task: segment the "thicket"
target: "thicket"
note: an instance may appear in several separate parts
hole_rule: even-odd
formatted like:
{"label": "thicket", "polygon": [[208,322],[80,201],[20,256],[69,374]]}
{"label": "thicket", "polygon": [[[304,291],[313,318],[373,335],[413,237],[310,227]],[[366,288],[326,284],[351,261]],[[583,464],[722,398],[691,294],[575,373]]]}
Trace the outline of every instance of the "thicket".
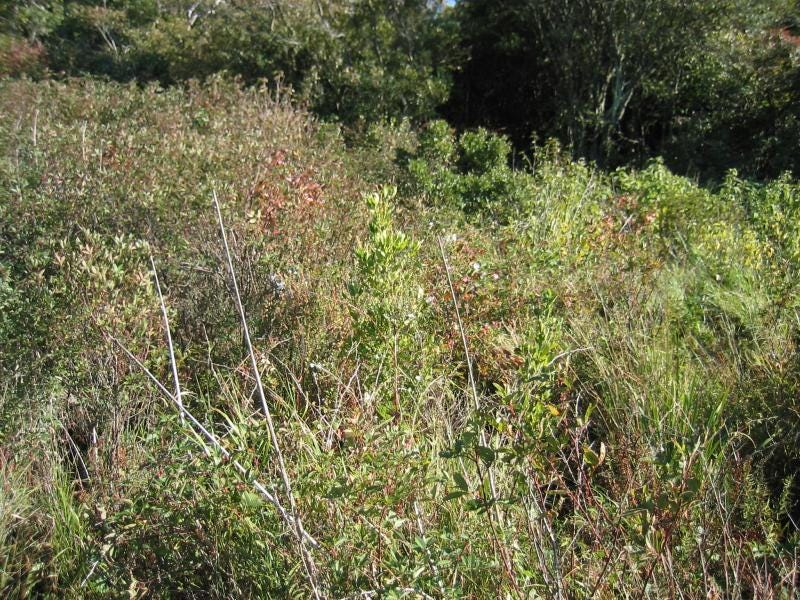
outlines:
{"label": "thicket", "polygon": [[[0,82],[0,365],[1,377],[0,591],[7,597],[310,597],[314,586],[325,597],[743,597],[795,597],[798,584],[798,390],[800,185],[788,176],[759,185],[730,172],[713,192],[670,172],[662,162],[608,172],[572,159],[553,142],[536,148],[531,164],[510,168],[510,141],[481,129],[457,135],[439,121],[416,135],[406,128],[373,127],[369,137],[384,148],[346,146],[340,129],[318,121],[267,91],[212,77],[206,84],[167,89],[82,80]],[[254,353],[243,340],[226,255],[211,202],[217,192]],[[273,440],[259,406],[252,360],[261,376],[277,434]],[[295,528],[269,498],[300,519],[307,534],[305,570]],[[179,413],[142,367],[178,397],[198,423]],[[159,288],[169,323],[175,358],[167,345]],[[294,509],[281,483],[282,470],[293,486]]]}
{"label": "thicket", "polygon": [[99,75],[122,81],[157,81],[165,86],[224,72],[252,83],[267,79],[273,88],[291,90],[299,101],[309,103],[318,114],[350,124],[404,116],[419,120],[431,117],[437,106],[446,100],[449,89],[454,24],[437,17],[438,12],[425,0],[362,0],[353,3],[334,0],[265,1],[261,0],[212,1],[152,0],[68,1],[11,2],[0,16],[5,51],[0,62],[0,72],[41,74],[45,68],[55,73]]}
{"label": "thicket", "polygon": [[789,140],[797,138],[800,14],[797,2],[767,1],[578,0],[569,2],[513,0],[506,2],[463,0],[456,11],[461,43],[468,59],[458,73],[446,114],[460,125],[502,127],[524,149],[534,134],[540,141],[555,137],[573,149],[574,154],[610,167],[662,156],[672,168],[719,182],[730,167],[752,176],[771,178],[791,168],[797,174],[798,164]]}
{"label": "thicket", "polygon": [[225,72],[255,83],[265,78],[273,89],[290,89],[319,116],[360,128],[385,119],[423,121],[442,115],[462,131],[480,126],[508,134],[517,151],[529,155],[531,142],[556,138],[576,156],[610,168],[627,164],[643,165],[658,155],[675,171],[719,183],[730,168],[763,181],[800,168],[794,147],[800,132],[800,12],[796,0],[640,0],[512,1],[461,0],[452,4],[421,0],[301,0],[292,2],[259,0],[16,0],[0,8],[0,74],[94,74],[119,80],[176,84]]}
{"label": "thicket", "polygon": [[800,110],[800,8],[789,0],[430,1],[426,0],[21,0],[0,4],[0,596],[9,597],[664,598],[797,598],[800,497],[800,190],[797,145]]}

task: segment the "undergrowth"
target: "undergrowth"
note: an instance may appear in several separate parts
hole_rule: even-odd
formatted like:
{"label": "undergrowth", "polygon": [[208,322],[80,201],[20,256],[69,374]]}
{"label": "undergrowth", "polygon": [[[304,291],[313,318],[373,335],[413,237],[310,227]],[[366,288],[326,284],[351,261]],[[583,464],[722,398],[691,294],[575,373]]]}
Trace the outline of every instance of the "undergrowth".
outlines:
{"label": "undergrowth", "polygon": [[[798,394],[800,381],[797,276],[800,187],[788,177],[757,186],[731,173],[718,189],[701,188],[655,161],[642,170],[606,173],[566,157],[554,143],[536,148],[530,164],[512,166],[509,142],[482,129],[456,136],[440,121],[417,135],[405,124],[376,126],[359,147],[346,146],[339,131],[263,91],[215,79],[178,90],[91,82],[0,81],[0,473],[0,588],[6,597],[309,597],[313,591],[291,518],[302,517],[321,594],[326,597],[693,598],[796,597],[798,585]],[[261,410],[211,201],[216,191],[228,229],[232,262],[277,435],[272,441]],[[159,391],[135,360],[173,390],[173,370],[183,389],[181,401],[220,444],[218,448]],[[296,506],[287,519],[252,482],[257,479],[286,508],[275,444],[281,447]],[[160,278],[176,356],[171,360],[150,257]]]}

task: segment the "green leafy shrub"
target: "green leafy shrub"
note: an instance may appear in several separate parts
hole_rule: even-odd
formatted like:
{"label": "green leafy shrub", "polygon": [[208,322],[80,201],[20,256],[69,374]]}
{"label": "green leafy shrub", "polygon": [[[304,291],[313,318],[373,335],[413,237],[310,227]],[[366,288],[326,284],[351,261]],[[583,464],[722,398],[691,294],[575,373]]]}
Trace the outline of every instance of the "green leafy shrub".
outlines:
{"label": "green leafy shrub", "polygon": [[632,195],[637,203],[637,209],[644,218],[650,221],[661,237],[667,241],[677,234],[685,235],[695,227],[717,215],[712,212],[712,201],[709,193],[686,178],[678,176],[669,171],[662,161],[656,160],[640,173],[629,173],[621,170],[617,174],[616,183],[621,193]]}
{"label": "green leafy shrub", "polygon": [[420,133],[418,149],[409,157],[404,157],[409,191],[418,194],[439,205],[455,205],[462,209],[465,213],[505,221],[516,211],[525,209],[530,198],[531,184],[530,176],[522,172],[514,172],[508,164],[512,147],[507,139],[482,129],[463,133],[456,144],[453,132],[444,121],[433,121]]}
{"label": "green leafy shrub", "polygon": [[358,345],[360,354],[368,363],[370,372],[374,372],[376,386],[380,390],[387,381],[392,388],[381,392],[393,396],[396,411],[399,407],[401,392],[410,393],[430,377],[430,359],[431,341],[425,329],[427,309],[422,288],[417,276],[419,243],[395,228],[392,217],[396,188],[383,187],[379,192],[367,196],[367,202],[371,216],[368,240],[356,247],[356,275],[347,288],[351,297],[354,339]]}
{"label": "green leafy shrub", "polygon": [[485,129],[481,128],[474,131],[467,131],[459,138],[459,166],[463,172],[474,173],[478,175],[485,174],[494,170],[501,170],[508,165],[512,148],[508,140],[501,136],[491,133]]}
{"label": "green leafy shrub", "polygon": [[428,123],[419,134],[419,146],[415,155],[434,166],[444,168],[452,166],[456,159],[457,153],[457,148],[454,131],[445,120],[435,120]]}
{"label": "green leafy shrub", "polygon": [[800,215],[800,187],[787,173],[763,186],[751,188],[743,200],[756,229],[773,247],[775,252],[790,264],[798,264],[800,260],[800,231],[797,226]]}

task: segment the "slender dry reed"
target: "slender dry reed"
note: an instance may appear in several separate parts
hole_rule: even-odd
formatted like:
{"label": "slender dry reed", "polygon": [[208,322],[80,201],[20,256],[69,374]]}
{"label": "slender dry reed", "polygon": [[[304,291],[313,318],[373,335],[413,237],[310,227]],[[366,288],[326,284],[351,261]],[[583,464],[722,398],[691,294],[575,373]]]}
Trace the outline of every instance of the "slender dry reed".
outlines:
{"label": "slender dry reed", "polygon": [[269,434],[273,445],[290,510],[296,530],[302,558],[308,579],[316,599],[321,598],[316,575],[316,566],[312,557],[305,545],[301,521],[298,514],[290,480],[273,422],[261,379],[260,372],[255,352],[251,342],[249,329],[236,278],[216,190],[213,195],[213,204],[216,212],[232,285],[234,299],[240,316],[244,339],[250,358],[257,392],[267,424]]}
{"label": "slender dry reed", "polygon": [[[266,501],[273,506],[288,525],[294,530],[298,527],[292,516],[284,508],[275,495],[270,492],[260,481],[250,475],[249,470],[236,460],[232,458],[231,454],[213,433],[204,426],[199,421],[158,379],[125,345],[112,335],[105,333],[109,338],[120,347],[132,362],[140,368],[143,372],[156,386],[176,407],[181,415],[185,416],[194,428],[233,466],[246,481],[264,497]],[[300,526],[304,540],[314,547],[318,546],[317,541]],[[208,451],[208,446],[204,445],[204,450]]]}
{"label": "slender dry reed", "polygon": [[184,424],[184,416],[182,395],[172,339],[167,310],[161,289],[156,267],[152,254],[150,260],[163,318],[171,368],[175,390],[174,396],[180,412],[181,423]]}
{"label": "slender dry reed", "polygon": [[[463,323],[460,313],[456,291],[452,282],[451,270],[441,237],[437,237],[438,244],[448,284],[457,324],[463,347],[467,369],[468,380],[473,400],[475,412],[480,412],[481,405],[473,370],[471,356]],[[498,497],[492,465],[487,464],[486,469],[491,496],[490,502],[491,506],[489,521],[495,542],[503,561],[507,573],[518,595],[521,593],[517,580],[512,560],[505,545],[500,539],[497,528],[503,529],[503,519],[502,514],[497,504]],[[488,447],[485,431],[480,427],[479,440],[481,446]],[[483,480],[480,459],[476,459],[476,464],[479,475]]]}

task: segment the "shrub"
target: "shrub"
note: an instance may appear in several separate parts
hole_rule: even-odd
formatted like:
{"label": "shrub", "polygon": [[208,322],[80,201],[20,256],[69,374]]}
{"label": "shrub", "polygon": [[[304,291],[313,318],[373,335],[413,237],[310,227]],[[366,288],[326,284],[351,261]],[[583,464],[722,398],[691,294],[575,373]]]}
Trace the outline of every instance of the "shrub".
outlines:
{"label": "shrub", "polygon": [[[375,393],[392,398],[395,412],[399,409],[401,399],[413,399],[413,391],[429,379],[431,367],[430,358],[431,346],[430,333],[425,330],[427,307],[419,280],[418,243],[403,232],[396,230],[392,222],[393,204],[397,189],[385,187],[367,197],[371,218],[369,225],[369,238],[356,248],[356,271],[348,289],[352,302],[351,316],[353,321],[354,337],[369,374],[374,378]],[[388,408],[379,405],[379,413],[388,414]]]}
{"label": "shrub", "polygon": [[418,148],[414,154],[404,158],[408,191],[413,194],[419,194],[433,204],[460,207],[467,215],[477,215],[505,223],[514,212],[524,210],[530,198],[531,182],[529,175],[513,171],[508,163],[511,147],[507,139],[482,129],[462,134],[456,145],[453,133],[444,121],[435,121],[428,124],[420,135]]}
{"label": "shrub", "polygon": [[40,41],[31,42],[15,36],[0,33],[0,77],[8,76],[15,77],[25,76],[37,78],[43,76],[46,70],[47,63],[45,50]]}
{"label": "shrub", "polygon": [[[311,548],[325,596],[447,597],[737,597],[790,595],[797,567],[798,364],[796,184],[788,178],[763,186],[731,176],[715,191],[673,174],[661,164],[611,174],[569,158],[553,143],[536,149],[530,172],[510,168],[505,139],[479,131],[457,139],[444,123],[433,123],[416,141],[408,125],[372,127],[360,147],[347,147],[338,126],[324,125],[265,91],[217,77],[180,89],[94,81],[0,81],[0,391],[0,589],[7,596],[310,596],[290,526],[247,485],[253,475],[272,493],[280,476],[273,442],[253,397],[254,377],[234,308],[209,196],[217,191],[260,373],[300,517],[320,548]],[[230,454],[221,456],[158,401],[158,391],[110,336],[118,338],[158,379],[173,380],[149,261],[153,255],[164,291],[184,403]],[[368,187],[399,172],[404,187]],[[389,163],[398,148],[406,148],[409,160]]]}
{"label": "shrub", "polygon": [[462,172],[480,175],[496,170],[501,170],[508,165],[512,148],[508,140],[501,136],[491,133],[485,129],[480,128],[474,131],[468,131],[462,134],[459,140],[459,166]]}

